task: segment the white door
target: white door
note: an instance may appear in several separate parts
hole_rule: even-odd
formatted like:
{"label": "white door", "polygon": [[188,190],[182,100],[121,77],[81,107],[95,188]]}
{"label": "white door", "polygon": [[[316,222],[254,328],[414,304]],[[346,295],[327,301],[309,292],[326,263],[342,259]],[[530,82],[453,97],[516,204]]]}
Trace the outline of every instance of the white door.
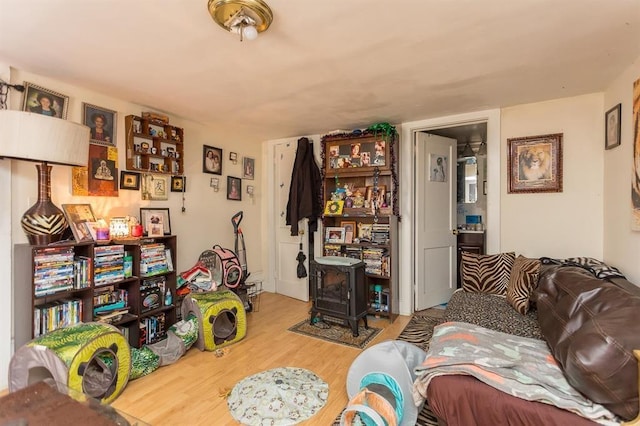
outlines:
{"label": "white door", "polygon": [[275,289],[276,293],[284,295],[304,301],[309,301],[308,278],[297,278],[297,262],[296,258],[298,254],[300,241],[303,241],[303,251],[306,257],[305,266],[308,273],[308,255],[307,220],[301,221],[299,228],[305,234],[301,236],[290,236],[290,226],[286,224],[286,211],[292,172],[296,154],[297,142],[287,142],[275,145],[275,169],[274,192],[276,196],[277,221],[275,235],[276,240],[275,267]]}
{"label": "white door", "polygon": [[416,279],[415,310],[422,310],[448,301],[457,284],[456,276],[457,270],[456,237],[453,232],[456,228],[456,164],[457,159],[456,140],[421,132],[415,132],[415,142],[416,146],[415,219],[415,275]]}

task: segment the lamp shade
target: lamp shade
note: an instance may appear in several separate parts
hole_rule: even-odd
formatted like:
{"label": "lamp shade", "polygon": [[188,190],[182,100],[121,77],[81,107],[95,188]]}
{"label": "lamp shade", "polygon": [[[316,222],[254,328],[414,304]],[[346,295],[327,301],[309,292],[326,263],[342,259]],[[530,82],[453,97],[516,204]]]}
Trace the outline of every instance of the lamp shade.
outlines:
{"label": "lamp shade", "polygon": [[49,117],[41,114],[12,110],[0,110],[0,157],[53,164],[83,166],[87,165],[88,159],[90,132],[89,127],[59,118]]}
{"label": "lamp shade", "polygon": [[42,163],[36,165],[38,172],[38,201],[25,212],[21,220],[21,225],[32,245],[48,244],[60,240],[67,226],[67,222],[62,211],[51,202],[50,178],[51,164],[84,166],[88,163],[90,129],[86,126],[60,119],[29,112],[10,110],[0,110],[0,158],[8,158]]}

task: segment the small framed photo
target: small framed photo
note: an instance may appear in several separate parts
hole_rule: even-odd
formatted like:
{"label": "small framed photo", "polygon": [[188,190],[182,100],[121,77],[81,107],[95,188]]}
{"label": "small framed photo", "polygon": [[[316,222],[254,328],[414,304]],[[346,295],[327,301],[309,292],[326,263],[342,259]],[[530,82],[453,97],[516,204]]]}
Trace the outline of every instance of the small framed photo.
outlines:
{"label": "small framed photo", "polygon": [[369,241],[372,239],[372,229],[373,225],[371,224],[364,223],[360,222],[357,226],[358,226],[358,237],[360,240]]}
{"label": "small framed photo", "polygon": [[140,173],[127,171],[120,171],[120,189],[129,190],[140,190]]}
{"label": "small framed photo", "polygon": [[243,157],[243,178],[246,179],[253,180],[254,178],[255,163],[255,159],[247,157]]}
{"label": "small framed photo", "polygon": [[203,172],[213,174],[222,175],[222,156],[223,152],[222,149],[210,146],[203,145]]}
{"label": "small framed photo", "polygon": [[62,94],[25,81],[25,92],[23,106],[23,111],[26,111],[58,118],[66,119],[69,97]]}
{"label": "small framed photo", "polygon": [[374,194],[374,186],[369,186],[366,188],[365,203],[365,207],[372,208],[377,207],[378,209],[382,207],[386,207],[386,185],[379,185],[377,194]]}
{"label": "small framed photo", "polygon": [[145,236],[155,236],[170,235],[171,233],[170,217],[169,208],[140,208],[140,223],[145,227]]}
{"label": "small framed photo", "polygon": [[142,200],[168,200],[168,177],[166,176],[155,174],[144,174],[142,177]]}
{"label": "small framed photo", "polygon": [[620,103],[615,106],[607,111],[605,115],[605,149],[608,150],[616,147],[621,144],[621,105]]}
{"label": "small framed photo", "polygon": [[508,193],[562,192],[563,186],[562,140],[563,133],[514,138],[507,139],[508,153]]}
{"label": "small framed photo", "polygon": [[114,146],[116,146],[116,139],[115,141],[117,115],[116,111],[111,110],[83,102],[83,124],[90,128],[90,142],[93,143]]}
{"label": "small framed photo", "polygon": [[340,221],[340,226],[345,229],[345,243],[350,244],[353,242],[353,239],[356,235],[356,222],[354,221]]}
{"label": "small framed photo", "polygon": [[325,230],[325,242],[329,243],[342,244],[345,242],[345,229],[340,227],[326,227]]}
{"label": "small framed photo", "polygon": [[334,200],[331,200],[327,201],[325,206],[324,215],[330,216],[337,215],[342,215],[344,207],[344,200],[340,200],[332,201]]}
{"label": "small framed photo", "polygon": [[237,164],[237,160],[238,154],[235,152],[230,152],[229,155],[229,159],[233,164]]}
{"label": "small framed photo", "polygon": [[242,198],[242,193],[241,189],[242,187],[242,183],[241,179],[236,177],[228,176],[227,179],[227,199],[232,200],[236,200],[240,201]]}
{"label": "small framed photo", "polygon": [[186,177],[182,176],[171,176],[171,192],[185,192],[186,190]]}
{"label": "small framed photo", "polygon": [[62,208],[70,227],[76,242],[93,241],[93,239],[88,229],[85,224],[85,222],[96,222],[96,219],[90,204],[62,204]]}

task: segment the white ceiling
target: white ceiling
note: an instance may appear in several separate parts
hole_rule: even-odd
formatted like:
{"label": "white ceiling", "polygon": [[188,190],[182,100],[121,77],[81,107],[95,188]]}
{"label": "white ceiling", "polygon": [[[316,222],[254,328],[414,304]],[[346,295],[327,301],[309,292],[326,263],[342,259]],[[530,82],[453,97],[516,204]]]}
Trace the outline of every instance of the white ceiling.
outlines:
{"label": "white ceiling", "polygon": [[246,142],[364,127],[377,122],[396,123],[601,91],[640,55],[640,0],[267,0],[275,18],[270,28],[255,40],[240,42],[238,37],[221,29],[208,15],[207,0],[0,0],[0,61],[33,73],[41,74],[234,133],[238,141]]}

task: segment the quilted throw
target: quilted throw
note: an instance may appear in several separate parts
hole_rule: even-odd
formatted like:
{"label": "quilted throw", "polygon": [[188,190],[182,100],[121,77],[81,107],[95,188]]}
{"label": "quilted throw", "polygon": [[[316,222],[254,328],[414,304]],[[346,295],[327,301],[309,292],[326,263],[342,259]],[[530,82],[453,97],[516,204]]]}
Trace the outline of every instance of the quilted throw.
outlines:
{"label": "quilted throw", "polygon": [[426,391],[431,379],[439,375],[458,374],[470,375],[501,391],[519,398],[553,405],[606,425],[620,424],[615,415],[602,406],[587,399],[569,385],[544,341],[516,336],[461,322],[448,322],[435,327],[425,361],[414,370],[417,376],[413,390],[413,397],[417,404],[426,398]]}

